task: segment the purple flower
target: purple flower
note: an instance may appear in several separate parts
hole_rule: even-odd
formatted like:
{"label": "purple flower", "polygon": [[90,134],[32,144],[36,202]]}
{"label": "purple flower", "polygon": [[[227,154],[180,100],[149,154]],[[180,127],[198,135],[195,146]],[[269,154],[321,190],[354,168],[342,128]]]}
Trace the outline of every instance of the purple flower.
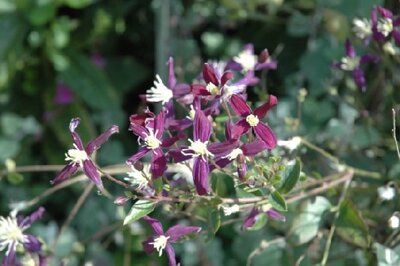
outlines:
{"label": "purple flower", "polygon": [[[39,253],[41,249],[41,244],[39,240],[33,235],[25,234],[24,231],[30,227],[36,220],[41,219],[45,210],[42,206],[28,217],[16,217],[14,213],[7,217],[0,217],[0,250],[6,250],[5,256],[3,260],[2,265],[6,266],[10,266],[19,265],[16,260],[16,252],[18,247],[23,247],[27,252],[32,253],[37,253],[39,257],[43,256]],[[43,258],[38,260],[43,261]]]}
{"label": "purple flower", "polygon": [[234,110],[236,114],[242,117],[242,119],[236,123],[236,126],[240,128],[241,134],[245,134],[252,128],[254,131],[257,138],[261,140],[266,144],[268,149],[273,149],[277,143],[277,139],[274,133],[270,127],[264,123],[260,122],[260,119],[264,118],[268,111],[277,104],[277,99],[274,95],[270,95],[268,101],[264,104],[255,109],[254,113],[243,98],[237,95],[232,95],[230,101],[232,109]]}
{"label": "purple flower", "polygon": [[349,40],[346,40],[345,45],[346,53],[346,57],[342,58],[340,63],[335,64],[334,66],[345,71],[351,71],[354,80],[356,84],[362,91],[366,91],[366,84],[363,70],[361,69],[361,65],[368,62],[377,63],[379,58],[373,55],[369,55],[367,54],[360,57],[357,55],[354,48]]}
{"label": "purple flower", "polygon": [[56,93],[54,97],[54,101],[56,104],[63,105],[72,103],[74,101],[74,97],[72,92],[70,88],[62,81],[57,82]]}
{"label": "purple flower", "polygon": [[228,63],[227,68],[232,70],[241,71],[245,73],[250,71],[254,71],[266,69],[277,69],[277,61],[271,59],[267,49],[265,49],[261,52],[259,56],[254,54],[254,48],[252,44],[246,44],[244,48],[239,54],[238,56],[234,57],[232,61]]}
{"label": "purple flower", "polygon": [[200,195],[204,195],[208,193],[208,177],[210,170],[209,161],[210,157],[220,157],[226,155],[232,147],[238,145],[233,141],[229,141],[218,143],[208,143],[212,132],[212,125],[202,110],[196,110],[193,125],[193,140],[189,140],[191,146],[171,151],[170,150],[169,155],[174,158],[175,162],[181,162],[192,158],[194,159],[193,168],[193,177],[195,186],[198,194]]}
{"label": "purple flower", "polygon": [[204,81],[205,81],[206,85],[194,84],[191,87],[193,94],[199,96],[217,96],[221,95],[221,91],[224,87],[227,82],[233,78],[233,73],[229,71],[223,72],[221,76],[215,68],[214,68],[207,63],[204,63],[202,72]]}
{"label": "purple flower", "polygon": [[272,208],[268,206],[266,210],[262,212],[257,208],[253,208],[248,216],[243,223],[241,227],[243,231],[243,229],[247,229],[253,226],[256,222],[259,214],[264,212],[265,213],[272,219],[275,220],[285,222],[286,220],[285,216],[284,216]]}
{"label": "purple flower", "polygon": [[[149,118],[142,120],[137,119],[136,121],[131,118],[130,129],[133,133],[139,137],[138,142],[143,141],[144,143],[137,153],[130,157],[127,161],[128,164],[133,164],[150,152],[152,153],[150,171],[153,177],[156,178],[162,176],[167,168],[167,160],[162,150],[163,146],[165,148],[169,147],[177,141],[181,136],[163,139],[164,128],[165,118],[167,112],[165,108],[154,118]],[[142,123],[137,123],[140,121]]]}
{"label": "purple flower", "polygon": [[70,161],[70,163],[66,165],[54,179],[51,184],[56,184],[61,183],[81,169],[89,179],[96,184],[96,185],[102,192],[104,189],[100,175],[94,163],[91,159],[90,156],[102,146],[109,138],[113,134],[119,132],[118,126],[114,125],[106,131],[90,142],[84,147],[80,137],[75,130],[80,122],[80,118],[73,118],[69,125],[69,129],[73,140],[73,144],[74,148],[69,150],[65,155],[66,157],[65,161]]}
{"label": "purple flower", "polygon": [[181,238],[186,235],[193,233],[198,233],[201,229],[200,227],[190,226],[176,225],[170,228],[164,233],[161,223],[159,221],[148,216],[145,216],[144,219],[152,228],[154,230],[155,234],[142,243],[145,251],[147,253],[153,252],[156,249],[160,257],[164,249],[166,250],[170,266],[174,266],[177,265],[174,250],[171,244],[177,242]]}
{"label": "purple flower", "polygon": [[[373,8],[371,15],[372,27],[373,37],[376,41],[380,42],[384,42],[388,38],[391,36],[393,37],[397,46],[400,46],[400,31],[396,27],[400,26],[400,17],[395,18],[390,10],[386,9],[382,7],[378,6],[378,7]],[[380,18],[377,16],[380,15]]]}

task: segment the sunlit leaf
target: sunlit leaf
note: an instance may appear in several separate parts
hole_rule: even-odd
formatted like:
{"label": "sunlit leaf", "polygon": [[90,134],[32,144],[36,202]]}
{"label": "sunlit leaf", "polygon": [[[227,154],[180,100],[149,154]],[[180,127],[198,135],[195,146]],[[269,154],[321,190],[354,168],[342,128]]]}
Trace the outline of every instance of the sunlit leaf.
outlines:
{"label": "sunlit leaf", "polygon": [[294,164],[288,165],[283,172],[282,176],[283,178],[282,183],[279,189],[279,191],[283,193],[287,193],[291,191],[297,183],[299,179],[301,170],[301,161],[298,159],[296,159]]}
{"label": "sunlit leaf", "polygon": [[125,218],[123,224],[126,225],[135,221],[138,220],[146,215],[147,215],[153,211],[156,205],[155,202],[147,200],[138,200],[138,201],[134,203],[134,204]]}

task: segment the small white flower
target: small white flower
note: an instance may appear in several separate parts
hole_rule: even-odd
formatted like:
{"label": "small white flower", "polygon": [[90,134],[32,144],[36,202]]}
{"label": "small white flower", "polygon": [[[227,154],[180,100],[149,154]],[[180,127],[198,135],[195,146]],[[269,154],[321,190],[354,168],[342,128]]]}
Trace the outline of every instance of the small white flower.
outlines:
{"label": "small white flower", "polygon": [[240,51],[239,55],[234,57],[233,60],[242,66],[243,72],[247,72],[253,70],[255,66],[257,63],[257,56],[252,53],[252,52],[248,50],[245,50],[241,52]]}
{"label": "small white flower", "polygon": [[[149,182],[145,175],[146,173],[141,172],[143,171],[139,171],[132,165],[130,165],[132,170],[133,171],[127,172],[128,177],[125,177],[124,180],[129,182],[131,185],[136,187],[140,190],[142,190],[147,187]],[[145,171],[145,168],[142,170]]]}
{"label": "small white flower", "polygon": [[388,186],[382,186],[377,189],[378,195],[379,198],[383,201],[387,201],[391,200],[395,197],[396,191],[394,187]]}
{"label": "small white flower", "polygon": [[388,54],[393,56],[398,55],[400,54],[400,49],[396,46],[395,45],[393,42],[386,42],[383,46],[383,50]]}
{"label": "small white flower", "polygon": [[72,145],[76,148],[74,149],[69,149],[68,151],[65,155],[65,159],[66,161],[70,161],[74,164],[79,164],[81,168],[82,166],[83,168],[83,161],[88,160],[88,156],[86,152],[87,151],[81,150],[75,145],[77,144],[74,144]]}
{"label": "small white flower", "polygon": [[[208,141],[204,142],[202,142],[199,140],[194,141],[190,139],[189,138],[190,146],[187,148],[182,150],[181,153],[184,155],[191,155],[194,157],[205,156],[207,157],[208,156],[212,157],[213,155],[212,153],[208,151],[207,147],[208,143]],[[194,153],[195,154],[188,153],[189,151],[193,151]]]}
{"label": "small white flower", "polygon": [[341,64],[340,66],[342,70],[348,71],[352,71],[358,67],[359,66],[360,58],[356,56],[357,57],[343,57],[341,60]]}
{"label": "small white flower", "polygon": [[240,211],[240,208],[238,204],[235,204],[231,206],[223,206],[223,205],[221,206],[223,210],[223,212],[225,216],[229,216]]}
{"label": "small white flower", "polygon": [[370,20],[365,18],[361,19],[356,18],[354,19],[353,20],[353,30],[357,37],[361,39],[364,39],[372,35],[372,24]]}
{"label": "small white flower", "polygon": [[388,18],[382,18],[378,20],[377,30],[381,33],[386,37],[393,31],[393,23],[392,19]]}
{"label": "small white flower", "polygon": [[146,90],[146,100],[149,102],[162,102],[163,105],[173,98],[173,94],[172,90],[165,86],[161,79],[159,75],[156,75],[156,79],[154,82],[154,86],[152,87],[148,90]]}
{"label": "small white flower", "polygon": [[389,227],[393,229],[396,229],[400,227],[400,220],[399,213],[396,213],[394,214],[389,218],[388,223]]}
{"label": "small white flower", "polygon": [[169,238],[170,238],[169,236],[161,235],[154,239],[154,242],[148,243],[152,245],[153,245],[155,249],[159,252],[159,256],[163,255],[162,254],[163,248],[164,250],[166,246]]}
{"label": "small white flower", "polygon": [[22,244],[27,242],[28,240],[27,236],[23,234],[23,231],[27,228],[19,228],[17,220],[15,216],[9,216],[7,217],[0,217],[0,251],[7,249],[6,254],[7,257],[12,250],[14,250],[15,251],[17,247],[22,245]]}
{"label": "small white flower", "polygon": [[301,138],[297,136],[296,136],[291,139],[286,141],[282,140],[278,140],[277,145],[288,149],[288,150],[292,151],[298,148],[298,147],[301,143]]}

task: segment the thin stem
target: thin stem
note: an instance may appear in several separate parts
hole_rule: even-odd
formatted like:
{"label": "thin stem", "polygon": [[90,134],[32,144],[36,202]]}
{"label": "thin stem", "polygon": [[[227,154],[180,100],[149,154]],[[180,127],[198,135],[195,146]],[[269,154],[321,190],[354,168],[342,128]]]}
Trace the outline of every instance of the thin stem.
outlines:
{"label": "thin stem", "polygon": [[127,231],[125,234],[124,239],[124,256],[123,265],[126,266],[130,266],[131,264],[131,247],[132,243],[131,236],[129,232],[128,230],[124,230]]}
{"label": "thin stem", "polygon": [[85,189],[74,206],[66,220],[62,226],[59,232],[53,245],[53,247],[56,247],[59,240],[59,239],[69,225],[72,221],[83,204],[89,195],[95,184],[91,182]]}
{"label": "thin stem", "polygon": [[251,266],[251,262],[254,257],[260,254],[267,249],[270,245],[277,244],[285,244],[286,242],[285,238],[284,237],[280,237],[270,241],[264,240],[261,241],[259,247],[252,251],[247,259],[246,266]]}
{"label": "thin stem", "polygon": [[321,266],[325,266],[329,257],[330,249],[333,237],[335,232],[336,226],[336,222],[340,214],[340,206],[343,202],[347,194],[348,189],[350,185],[353,175],[351,174],[349,179],[346,180],[344,187],[337,205],[338,209],[335,215],[334,220],[329,233],[326,243],[324,251],[322,260],[321,261]]}
{"label": "thin stem", "polygon": [[393,123],[393,127],[392,131],[395,144],[397,153],[397,155],[400,161],[400,152],[398,143],[396,135],[396,112],[394,108],[392,110]]}

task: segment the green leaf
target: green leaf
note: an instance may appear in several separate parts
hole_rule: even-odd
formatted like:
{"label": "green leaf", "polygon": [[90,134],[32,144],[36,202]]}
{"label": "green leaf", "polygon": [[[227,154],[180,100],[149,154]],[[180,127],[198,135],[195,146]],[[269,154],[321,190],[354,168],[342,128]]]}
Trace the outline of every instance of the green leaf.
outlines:
{"label": "green leaf", "polygon": [[303,15],[301,13],[297,12],[295,13],[290,18],[288,24],[287,30],[289,35],[297,37],[308,35],[312,28],[312,17]]}
{"label": "green leaf", "polygon": [[124,220],[123,225],[126,225],[140,219],[141,218],[150,213],[154,210],[156,205],[155,202],[147,200],[138,200],[132,207],[127,215]]}
{"label": "green leaf", "polygon": [[301,170],[301,161],[298,159],[296,159],[294,164],[288,165],[283,172],[282,178],[283,177],[282,183],[279,189],[279,191],[283,193],[287,193],[291,191],[295,186],[299,179]]}
{"label": "green leaf", "polygon": [[218,209],[214,209],[210,211],[209,212],[208,219],[210,228],[212,233],[214,234],[217,232],[221,225],[221,217],[220,212]]}
{"label": "green leaf", "polygon": [[313,200],[308,200],[302,203],[300,207],[300,214],[294,218],[293,222],[290,229],[289,234],[290,240],[296,245],[300,245],[308,242],[314,238],[317,234],[322,217],[325,211],[330,210],[331,206],[330,202],[326,198],[318,196]]}
{"label": "green leaf", "polygon": [[158,178],[153,180],[153,185],[156,192],[156,193],[160,193],[163,189],[163,180],[162,178]]}
{"label": "green leaf", "polygon": [[246,228],[246,230],[255,231],[255,230],[259,230],[264,227],[268,219],[266,213],[262,212],[255,217],[255,223],[250,227]]}
{"label": "green leaf", "polygon": [[20,174],[16,172],[11,172],[7,173],[7,179],[11,184],[16,185],[20,184],[24,179],[23,175]]}
{"label": "green leaf", "polygon": [[400,245],[392,249],[386,247],[378,243],[375,243],[374,246],[375,250],[376,250],[378,266],[391,266],[400,265]]}
{"label": "green leaf", "polygon": [[88,58],[80,54],[73,52],[68,53],[70,63],[68,67],[63,71],[60,72],[61,79],[64,80],[75,94],[80,96],[87,104],[96,109],[115,109],[120,105],[119,100],[108,80],[102,71],[98,69],[95,65],[90,62]]}
{"label": "green leaf", "polygon": [[270,203],[273,208],[279,211],[287,211],[287,205],[284,198],[282,196],[278,191],[275,191],[271,193],[268,198],[268,202]]}
{"label": "green leaf", "polygon": [[337,234],[345,240],[357,246],[365,248],[370,246],[371,242],[371,238],[368,233],[368,227],[364,222],[356,208],[349,200],[345,200],[340,207],[340,213],[338,218],[336,222],[336,228]]}

